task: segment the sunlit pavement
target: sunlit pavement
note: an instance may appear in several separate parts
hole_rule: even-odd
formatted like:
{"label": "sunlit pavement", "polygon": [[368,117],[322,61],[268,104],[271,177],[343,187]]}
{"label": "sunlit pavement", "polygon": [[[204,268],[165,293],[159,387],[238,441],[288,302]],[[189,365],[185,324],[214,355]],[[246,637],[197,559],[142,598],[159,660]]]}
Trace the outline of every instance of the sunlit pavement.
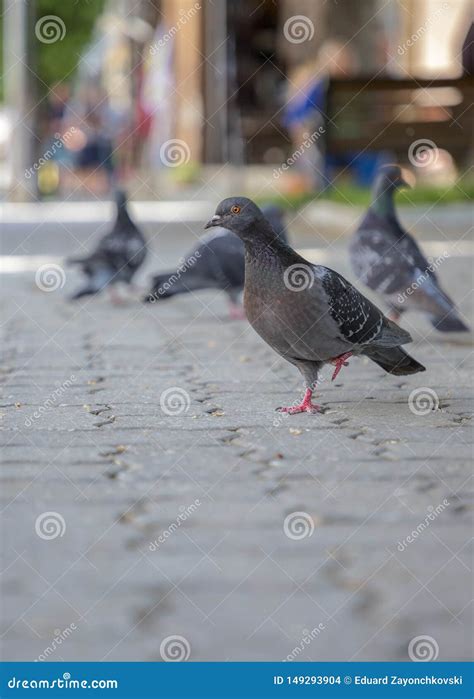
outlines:
{"label": "sunlit pavement", "polygon": [[[1,499],[4,537],[2,573],[4,659],[97,660],[161,660],[160,645],[169,636],[183,636],[191,660],[404,660],[411,639],[424,634],[435,640],[441,661],[471,657],[472,596],[470,570],[472,523],[471,449],[472,350],[469,338],[439,336],[421,317],[409,316],[405,323],[415,339],[410,352],[427,366],[427,372],[410,377],[389,377],[374,365],[354,358],[332,385],[329,368],[324,371],[317,401],[324,407],[324,415],[282,417],[273,408],[297,399],[301,390],[299,375],[262,343],[245,321],[228,321],[225,299],[210,291],[148,306],[132,298],[123,307],[112,306],[105,296],[70,305],[65,299],[80,278],[63,264],[64,255],[85,250],[107,227],[105,209],[101,226],[82,220],[11,221],[5,228],[1,310],[4,330],[1,409],[4,439]],[[472,314],[472,252],[466,215],[448,231],[434,209],[420,224],[428,255],[449,254],[438,273],[468,319]],[[152,251],[139,281],[144,287],[151,272],[167,266],[174,270],[180,257],[202,231],[205,212],[197,206],[183,223],[146,223]],[[315,232],[314,241],[296,218],[291,227],[294,241],[314,259],[348,274],[344,239]],[[60,266],[58,289],[46,292],[35,281],[35,272],[48,262]]]}

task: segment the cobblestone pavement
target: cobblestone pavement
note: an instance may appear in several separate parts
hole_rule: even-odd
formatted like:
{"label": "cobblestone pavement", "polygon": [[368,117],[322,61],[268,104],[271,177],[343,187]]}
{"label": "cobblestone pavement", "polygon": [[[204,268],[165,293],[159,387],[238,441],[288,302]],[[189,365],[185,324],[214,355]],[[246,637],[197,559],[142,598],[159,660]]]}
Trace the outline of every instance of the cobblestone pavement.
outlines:
{"label": "cobblestone pavement", "polygon": [[[30,237],[27,226],[7,229],[7,252],[26,257],[9,260],[19,271],[3,276],[4,359],[2,365],[3,466],[1,471],[3,620],[2,656],[10,660],[160,660],[173,652],[191,660],[406,660],[411,639],[428,635],[429,652],[440,660],[467,659],[472,655],[472,577],[470,572],[472,521],[471,445],[472,353],[469,339],[441,336],[415,315],[406,320],[414,338],[411,353],[429,367],[426,373],[404,378],[387,376],[376,366],[354,358],[333,384],[326,368],[318,397],[325,414],[283,417],[273,409],[297,398],[301,391],[299,375],[262,343],[245,321],[227,321],[225,299],[208,292],[147,307],[132,300],[124,307],[112,307],[104,297],[73,305],[64,300],[78,278],[67,268],[65,287],[48,293],[35,286],[35,271],[47,258],[61,265],[61,256],[74,247],[67,231],[57,226]],[[466,227],[447,244],[439,233],[426,235],[430,255],[447,245],[450,255],[438,272],[468,317],[472,311],[471,278],[472,251],[465,241]],[[192,238],[186,226],[166,227],[154,241],[147,271],[175,263]],[[347,274],[345,248],[340,242],[324,250],[321,240],[300,239],[310,256]],[[73,237],[86,241],[94,227],[77,225]],[[413,390],[423,388],[426,403],[408,402]]]}

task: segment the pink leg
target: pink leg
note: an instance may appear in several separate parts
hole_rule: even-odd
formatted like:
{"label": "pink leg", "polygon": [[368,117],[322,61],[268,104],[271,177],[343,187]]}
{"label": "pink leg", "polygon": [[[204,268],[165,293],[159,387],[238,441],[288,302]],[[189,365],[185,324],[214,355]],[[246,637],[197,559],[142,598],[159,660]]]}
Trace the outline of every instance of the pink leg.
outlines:
{"label": "pink leg", "polygon": [[277,411],[290,414],[295,414],[303,412],[316,413],[321,410],[319,405],[313,404],[311,400],[313,391],[309,388],[307,388],[302,402],[298,405],[287,407],[281,407],[277,408]]}
{"label": "pink leg", "polygon": [[333,382],[344,365],[345,366],[348,366],[348,362],[346,360],[352,356],[353,352],[347,352],[335,358],[330,360],[330,363],[336,366],[331,379]]}
{"label": "pink leg", "polygon": [[111,303],[118,306],[120,305],[124,305],[126,303],[125,301],[120,295],[115,288],[113,284],[108,287],[109,288],[109,292]]}
{"label": "pink leg", "polygon": [[241,320],[246,319],[245,311],[244,311],[243,307],[238,304],[232,303],[230,303],[229,308],[229,315],[230,319],[235,320]]}
{"label": "pink leg", "polygon": [[393,309],[387,315],[388,319],[398,324],[401,314],[397,311]]}

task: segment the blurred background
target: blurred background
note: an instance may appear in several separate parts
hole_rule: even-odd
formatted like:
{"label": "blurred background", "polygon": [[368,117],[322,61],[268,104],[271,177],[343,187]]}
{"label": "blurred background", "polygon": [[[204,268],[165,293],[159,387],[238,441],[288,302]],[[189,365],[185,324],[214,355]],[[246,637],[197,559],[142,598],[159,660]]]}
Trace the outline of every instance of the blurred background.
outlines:
{"label": "blurred background", "polygon": [[[414,234],[430,264],[442,260],[439,278],[465,318],[473,317],[473,112],[473,0],[0,0],[0,233],[0,314],[3,320],[1,420],[6,442],[0,501],[5,522],[1,560],[4,611],[0,637],[4,659],[43,659],[62,630],[75,631],[48,660],[159,660],[165,637],[189,641],[192,660],[407,660],[410,642],[428,633],[443,661],[472,657],[472,578],[468,564],[472,531],[471,349],[469,341],[437,333],[423,313],[402,321],[414,338],[413,353],[430,371],[413,377],[384,377],[360,361],[335,382],[323,378],[324,416],[277,421],[273,409],[301,391],[298,373],[266,347],[244,321],[229,321],[226,294],[209,288],[155,304],[140,303],[157,272],[179,276],[221,198],[232,194],[284,206],[290,242],[308,260],[327,265],[355,282],[346,245],[368,203],[375,172],[382,163],[399,161],[414,188],[396,193],[400,223]],[[114,189],[124,187],[130,196],[130,215],[147,237],[148,254],[122,304],[112,304],[106,293],[66,302],[85,280],[80,268],[65,264],[68,257],[87,257],[115,223]],[[316,532],[302,542],[285,536],[283,524],[291,513],[313,517]],[[52,542],[34,534],[40,513],[58,515],[68,527]],[[174,527],[190,502],[203,506],[160,551],[149,544]],[[190,401],[183,415],[164,414],[160,398],[171,390],[183,391]],[[417,414],[408,406],[416,387],[437,397],[436,407]],[[411,531],[420,532],[446,497],[451,505],[405,552],[403,543]],[[382,300],[361,286],[379,305]]]}
{"label": "blurred background", "polygon": [[471,0],[240,0],[67,0],[3,0],[1,25],[2,59],[0,98],[0,199],[11,201],[109,199],[112,187],[125,184],[133,198],[144,200],[212,198],[230,193],[251,193],[256,198],[281,200],[284,205],[297,206],[315,197],[334,198],[345,204],[364,203],[378,165],[397,160],[414,172],[418,186],[411,199],[455,201],[474,197],[473,154],[473,21]]}

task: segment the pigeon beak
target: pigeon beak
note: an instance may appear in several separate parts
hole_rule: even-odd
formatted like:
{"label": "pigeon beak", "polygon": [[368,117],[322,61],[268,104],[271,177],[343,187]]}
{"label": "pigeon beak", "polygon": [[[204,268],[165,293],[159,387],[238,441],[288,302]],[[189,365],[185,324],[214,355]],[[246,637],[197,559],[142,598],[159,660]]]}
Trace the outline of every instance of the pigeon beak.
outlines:
{"label": "pigeon beak", "polygon": [[206,224],[204,227],[206,229],[217,226],[220,224],[222,217],[218,215],[214,215]]}
{"label": "pigeon beak", "polygon": [[412,189],[415,183],[415,179],[411,172],[405,169],[403,169],[399,179],[398,187],[405,187],[409,189]]}

